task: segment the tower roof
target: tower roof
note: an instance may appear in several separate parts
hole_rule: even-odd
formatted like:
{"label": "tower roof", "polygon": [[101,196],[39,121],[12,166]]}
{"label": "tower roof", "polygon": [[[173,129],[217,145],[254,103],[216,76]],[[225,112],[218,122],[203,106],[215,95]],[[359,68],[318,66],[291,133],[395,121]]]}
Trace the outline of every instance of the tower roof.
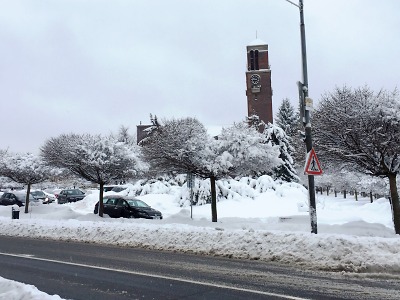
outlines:
{"label": "tower roof", "polygon": [[257,38],[258,39],[256,39],[249,44],[248,46],[254,46],[267,45],[267,43],[262,40]]}

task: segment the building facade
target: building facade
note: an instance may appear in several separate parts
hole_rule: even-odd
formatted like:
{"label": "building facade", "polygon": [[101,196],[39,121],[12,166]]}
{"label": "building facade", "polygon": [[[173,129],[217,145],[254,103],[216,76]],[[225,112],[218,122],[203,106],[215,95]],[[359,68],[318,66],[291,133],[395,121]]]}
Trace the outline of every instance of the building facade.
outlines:
{"label": "building facade", "polygon": [[272,101],[271,71],[269,63],[268,50],[268,45],[264,42],[258,39],[247,46],[247,54],[246,89],[248,112],[248,117],[258,116],[259,120],[267,124],[273,122]]}

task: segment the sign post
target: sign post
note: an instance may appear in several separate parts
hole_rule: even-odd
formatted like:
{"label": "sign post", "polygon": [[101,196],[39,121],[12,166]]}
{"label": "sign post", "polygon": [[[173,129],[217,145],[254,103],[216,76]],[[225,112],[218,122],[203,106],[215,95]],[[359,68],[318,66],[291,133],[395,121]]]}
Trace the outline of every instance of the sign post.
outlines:
{"label": "sign post", "polygon": [[193,189],[195,178],[194,174],[190,172],[188,172],[187,175],[187,187],[190,188],[190,197],[191,215],[191,219],[193,219]]}
{"label": "sign post", "polygon": [[[290,0],[286,0],[286,1],[299,8],[300,16],[300,29],[301,45],[303,80],[302,84],[298,84],[300,97],[299,98],[301,103],[300,107],[301,111],[300,114],[305,129],[304,133],[305,137],[306,151],[309,153],[312,149],[312,143],[311,120],[310,115],[312,108],[312,100],[309,96],[308,83],[307,60],[306,49],[305,26],[304,19],[304,9],[303,0],[299,0],[298,4],[297,4]],[[317,234],[317,217],[316,212],[315,189],[314,175],[309,174],[308,177],[309,205],[310,209],[310,213],[311,233]]]}

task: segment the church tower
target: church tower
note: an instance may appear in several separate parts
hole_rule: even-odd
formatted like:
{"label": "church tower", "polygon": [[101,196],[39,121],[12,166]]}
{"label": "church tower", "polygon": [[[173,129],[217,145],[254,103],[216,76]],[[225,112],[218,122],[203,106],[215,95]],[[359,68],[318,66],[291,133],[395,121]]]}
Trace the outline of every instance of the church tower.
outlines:
{"label": "church tower", "polygon": [[247,46],[247,54],[246,91],[248,110],[248,118],[256,114],[263,123],[273,123],[272,102],[271,71],[270,69],[268,55],[268,45],[259,39],[257,39]]}

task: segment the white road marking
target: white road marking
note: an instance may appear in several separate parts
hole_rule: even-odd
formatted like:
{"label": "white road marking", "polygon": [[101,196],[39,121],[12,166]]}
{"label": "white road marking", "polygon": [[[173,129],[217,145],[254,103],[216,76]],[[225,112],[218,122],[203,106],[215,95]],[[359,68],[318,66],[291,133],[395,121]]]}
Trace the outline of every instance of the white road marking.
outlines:
{"label": "white road marking", "polygon": [[254,290],[229,286],[204,282],[200,282],[192,280],[173,277],[161,275],[151,274],[141,272],[133,271],[123,270],[112,268],[102,267],[89,265],[85,264],[75,263],[49,259],[34,257],[33,255],[23,254],[16,254],[4,253],[0,252],[0,255],[30,259],[35,260],[62,264],[83,267],[101,270],[118,272],[121,273],[150,277],[176,281],[181,282],[206,286],[239,291],[245,292],[262,295],[278,297],[283,299],[298,300],[309,300],[308,298],[304,298],[274,293]]}

